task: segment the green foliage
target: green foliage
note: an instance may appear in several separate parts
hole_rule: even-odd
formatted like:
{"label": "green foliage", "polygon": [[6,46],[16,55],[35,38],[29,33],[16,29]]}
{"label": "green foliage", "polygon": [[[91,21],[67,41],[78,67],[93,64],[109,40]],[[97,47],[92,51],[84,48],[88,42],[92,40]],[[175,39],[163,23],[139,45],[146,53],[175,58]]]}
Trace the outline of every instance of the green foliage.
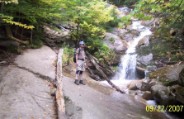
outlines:
{"label": "green foliage", "polygon": [[125,5],[130,7],[137,3],[139,0],[110,0],[110,2],[118,6],[120,6]]}
{"label": "green foliage", "polygon": [[[140,19],[147,20],[157,18],[159,18],[159,29],[158,27],[154,34],[156,39],[162,39],[162,41],[156,45],[156,43],[152,50],[160,57],[164,57],[167,56],[167,52],[173,52],[172,56],[168,57],[169,58],[172,60],[178,61],[179,60],[183,60],[181,53],[174,52],[173,51],[176,50],[176,51],[184,49],[183,44],[184,46],[184,38],[182,34],[184,26],[183,27],[184,19],[184,1],[182,0],[140,0],[135,6],[135,8],[133,12],[134,16]],[[174,29],[176,33],[174,34],[176,35],[171,35],[170,30]]]}
{"label": "green foliage", "polygon": [[64,65],[68,65],[70,61],[74,60],[73,59],[74,49],[70,48],[69,46],[65,46],[64,48],[63,59],[62,60]]}
{"label": "green foliage", "polygon": [[11,3],[18,4],[18,0],[1,0],[0,3],[4,3],[7,4]]}
{"label": "green foliage", "polygon": [[94,53],[98,51],[102,53],[95,53],[99,55],[106,56],[109,52],[107,47],[102,45],[102,40],[106,30],[116,26],[121,22],[121,19],[118,19],[116,13],[115,6],[107,4],[107,2],[103,0],[90,0],[92,1],[86,0],[20,0],[19,2],[15,0],[6,0],[6,2],[14,2],[19,4],[3,4],[2,10],[0,16],[1,22],[3,19],[3,17],[6,17],[5,23],[17,25],[23,28],[33,29],[33,39],[32,43],[35,44],[31,47],[36,47],[42,44],[41,40],[43,35],[40,29],[44,23],[54,24],[67,23],[72,24],[73,27],[72,32],[72,40],[78,41],[78,40],[82,39],[90,46],[89,50]]}
{"label": "green foliage", "polygon": [[184,27],[180,24],[183,24],[184,18],[184,13],[183,15],[184,8],[184,4],[183,0],[172,0],[168,1],[164,0],[141,0],[136,6],[136,7],[134,11],[135,17],[136,15],[139,19],[140,18],[144,17],[143,18],[148,15],[149,15],[150,18],[153,17],[161,18],[161,26],[165,28],[173,27],[178,28]]}

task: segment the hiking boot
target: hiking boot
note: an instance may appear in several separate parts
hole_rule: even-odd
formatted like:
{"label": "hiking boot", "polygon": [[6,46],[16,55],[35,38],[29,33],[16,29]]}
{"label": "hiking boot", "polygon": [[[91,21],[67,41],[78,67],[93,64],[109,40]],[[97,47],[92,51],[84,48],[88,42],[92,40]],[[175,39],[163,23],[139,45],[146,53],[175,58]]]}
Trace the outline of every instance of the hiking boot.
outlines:
{"label": "hiking boot", "polygon": [[75,80],[74,82],[77,86],[78,84],[79,86],[80,82],[79,80]]}
{"label": "hiking boot", "polygon": [[85,82],[82,80],[80,80],[79,83],[85,85]]}

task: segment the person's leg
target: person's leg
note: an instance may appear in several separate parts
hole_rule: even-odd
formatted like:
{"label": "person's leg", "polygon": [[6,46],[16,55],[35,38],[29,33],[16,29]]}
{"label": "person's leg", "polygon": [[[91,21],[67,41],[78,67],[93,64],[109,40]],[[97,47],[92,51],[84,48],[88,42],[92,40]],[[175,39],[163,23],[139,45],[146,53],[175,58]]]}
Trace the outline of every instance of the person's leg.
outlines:
{"label": "person's leg", "polygon": [[80,79],[79,83],[85,85],[85,83],[83,79],[83,71],[81,71],[79,75],[79,79]]}
{"label": "person's leg", "polygon": [[79,79],[80,71],[78,70],[76,71],[75,82],[74,83],[78,85],[79,85]]}

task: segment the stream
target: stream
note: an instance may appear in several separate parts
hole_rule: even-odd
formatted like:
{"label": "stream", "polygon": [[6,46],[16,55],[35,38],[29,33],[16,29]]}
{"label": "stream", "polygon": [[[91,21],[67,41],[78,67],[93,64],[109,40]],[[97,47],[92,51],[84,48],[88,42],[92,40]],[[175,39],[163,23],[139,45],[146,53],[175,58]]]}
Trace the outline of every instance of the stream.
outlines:
{"label": "stream", "polygon": [[[134,30],[138,32],[140,34],[134,36],[132,39],[127,41],[128,45],[128,47],[124,55],[121,56],[120,62],[118,66],[118,68],[114,76],[115,77],[112,77],[111,81],[122,90],[124,90],[127,94],[131,94],[128,92],[131,91],[127,89],[128,83],[129,85],[132,80],[140,80],[137,75],[136,71],[137,61],[138,53],[137,55],[136,48],[137,48],[139,43],[142,39],[147,38],[149,39],[152,34],[151,30],[151,27],[145,26],[142,24],[141,23],[142,21],[134,19],[133,18],[132,23],[129,28],[129,30]],[[155,101],[153,100],[147,100],[141,101],[143,100],[136,96],[135,95],[135,99],[136,99],[141,102],[142,102],[146,105],[152,105],[156,106],[157,105]],[[126,11],[132,11],[127,9],[130,9],[126,7],[122,7],[118,9],[123,13],[119,15],[121,16],[126,15],[124,14],[128,12]],[[177,119],[176,117],[166,113],[163,114],[169,119]],[[119,94],[115,93],[111,95],[116,98],[120,98],[121,97]],[[102,81],[101,84],[104,85],[108,85],[106,82]],[[127,39],[122,39],[125,40]]]}

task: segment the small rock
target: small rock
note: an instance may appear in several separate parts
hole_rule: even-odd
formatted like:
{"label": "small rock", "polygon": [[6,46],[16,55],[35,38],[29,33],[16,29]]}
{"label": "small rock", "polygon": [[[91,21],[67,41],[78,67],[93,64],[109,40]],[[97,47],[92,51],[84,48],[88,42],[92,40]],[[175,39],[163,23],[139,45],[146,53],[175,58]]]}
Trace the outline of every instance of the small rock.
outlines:
{"label": "small rock", "polygon": [[153,98],[153,96],[150,91],[147,91],[143,92],[142,98],[146,100],[152,100]]}
{"label": "small rock", "polygon": [[8,62],[6,61],[0,61],[0,64],[6,64]]}
{"label": "small rock", "polygon": [[178,82],[181,86],[184,86],[184,69],[182,69],[183,70],[179,73],[179,77]]}
{"label": "small rock", "polygon": [[55,96],[56,95],[56,91],[57,89],[56,88],[52,88],[50,94],[52,95],[50,96]]}
{"label": "small rock", "polygon": [[150,91],[151,87],[150,87],[149,83],[142,82],[142,85],[140,90],[143,91]]}
{"label": "small rock", "polygon": [[136,85],[137,85],[143,81],[141,80],[134,80],[130,82],[127,87],[129,90],[137,90],[138,89]]}
{"label": "small rock", "polygon": [[150,87],[151,87],[155,85],[156,85],[156,81],[153,80],[149,83]]}

